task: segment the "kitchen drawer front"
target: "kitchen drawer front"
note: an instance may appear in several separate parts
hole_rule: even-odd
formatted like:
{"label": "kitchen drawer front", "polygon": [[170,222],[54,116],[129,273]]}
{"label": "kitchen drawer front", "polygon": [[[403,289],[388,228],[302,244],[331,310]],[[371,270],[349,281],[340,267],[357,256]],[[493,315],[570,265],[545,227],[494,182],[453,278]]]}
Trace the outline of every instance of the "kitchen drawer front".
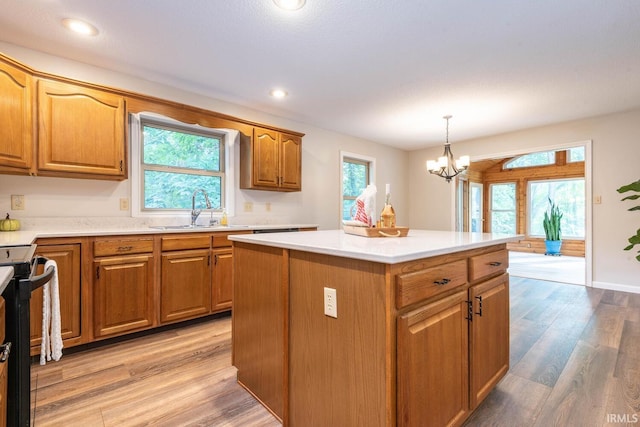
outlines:
{"label": "kitchen drawer front", "polygon": [[509,265],[509,259],[508,252],[506,249],[475,256],[469,258],[469,281],[472,282],[485,277],[506,271]]}
{"label": "kitchen drawer front", "polygon": [[147,239],[129,239],[107,240],[96,240],[94,243],[94,257],[121,255],[148,253],[153,252],[153,241],[152,237]]}
{"label": "kitchen drawer front", "polygon": [[172,236],[162,237],[161,242],[161,251],[169,251],[191,249],[210,249],[210,235],[206,235],[202,235],[185,237],[178,237]]}
{"label": "kitchen drawer front", "polygon": [[239,232],[235,232],[217,233],[213,234],[213,247],[227,247],[232,246],[232,241],[228,239],[228,235],[241,234],[251,234],[251,231],[241,231]]}
{"label": "kitchen drawer front", "polygon": [[449,290],[467,283],[467,261],[464,259],[406,274],[401,274],[396,277],[396,307],[399,309]]}

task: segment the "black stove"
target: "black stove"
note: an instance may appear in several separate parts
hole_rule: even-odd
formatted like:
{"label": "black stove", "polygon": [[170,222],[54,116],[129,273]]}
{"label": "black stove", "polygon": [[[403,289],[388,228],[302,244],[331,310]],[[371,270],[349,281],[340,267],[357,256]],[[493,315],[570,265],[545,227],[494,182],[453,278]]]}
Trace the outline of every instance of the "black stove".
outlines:
{"label": "black stove", "polygon": [[8,427],[30,427],[30,305],[31,293],[50,281],[56,271],[53,266],[48,267],[41,275],[37,275],[37,266],[46,263],[46,258],[35,256],[36,245],[25,245],[23,246],[6,246],[0,247],[0,266],[10,266],[14,268],[14,276],[9,282],[2,295],[5,300],[6,311],[5,316],[6,340],[11,352],[8,362],[7,423]]}
{"label": "black stove", "polygon": [[34,243],[33,245],[7,246],[0,247],[0,266],[10,266],[14,267],[14,277],[22,278],[29,277],[31,270],[31,264],[35,254],[36,246]]}

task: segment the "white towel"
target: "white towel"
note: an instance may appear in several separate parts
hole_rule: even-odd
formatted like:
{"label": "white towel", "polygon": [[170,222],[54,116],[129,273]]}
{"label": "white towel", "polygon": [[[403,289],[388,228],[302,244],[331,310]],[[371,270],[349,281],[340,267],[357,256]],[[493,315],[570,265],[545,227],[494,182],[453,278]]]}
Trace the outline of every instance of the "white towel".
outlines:
{"label": "white towel", "polygon": [[44,266],[45,272],[50,266],[54,266],[54,273],[50,281],[43,286],[43,307],[42,336],[40,362],[41,365],[45,365],[47,361],[57,361],[61,358],[63,345],[61,333],[61,327],[60,304],[59,293],[58,270],[56,262],[52,260],[48,260]]}

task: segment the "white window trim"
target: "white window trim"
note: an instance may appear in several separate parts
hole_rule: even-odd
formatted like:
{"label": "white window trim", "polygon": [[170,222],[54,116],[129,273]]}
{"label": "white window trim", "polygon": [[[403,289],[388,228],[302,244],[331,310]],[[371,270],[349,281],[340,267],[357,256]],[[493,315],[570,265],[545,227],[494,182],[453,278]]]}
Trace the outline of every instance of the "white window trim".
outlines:
{"label": "white window trim", "polygon": [[[231,129],[213,129],[181,122],[162,115],[144,112],[137,114],[130,114],[130,149],[131,153],[129,163],[131,191],[131,217],[183,217],[190,220],[190,214],[188,210],[183,211],[167,210],[143,211],[141,201],[142,195],[141,184],[141,145],[140,124],[141,118],[148,118],[168,125],[178,126],[196,131],[209,130],[214,130],[225,134],[225,172],[224,184],[225,188],[225,211],[229,217],[233,217],[235,213],[235,194],[234,190],[236,178],[235,161],[239,145],[239,131]],[[217,211],[214,216],[220,217],[222,213]]]}
{"label": "white window trim", "polygon": [[[343,186],[343,163],[345,159],[352,159],[369,163],[369,183],[375,185],[376,167],[376,158],[364,155],[343,151],[338,152],[340,157],[339,166],[340,175],[339,173],[339,208],[338,215],[340,227],[342,226],[343,199],[342,195],[343,191],[342,184]],[[377,219],[376,214],[378,212],[375,202],[373,207],[374,215],[372,219],[375,224]]]}

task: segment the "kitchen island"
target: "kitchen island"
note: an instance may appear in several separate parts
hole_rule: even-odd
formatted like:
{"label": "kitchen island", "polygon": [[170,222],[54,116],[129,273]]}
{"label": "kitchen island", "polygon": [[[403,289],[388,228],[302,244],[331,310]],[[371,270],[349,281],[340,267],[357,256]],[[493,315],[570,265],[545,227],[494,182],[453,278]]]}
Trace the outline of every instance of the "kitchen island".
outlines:
{"label": "kitchen island", "polygon": [[406,238],[369,238],[345,234],[339,230],[302,233],[232,236],[234,257],[233,364],[238,369],[237,380],[287,426],[365,425],[370,426],[434,426],[462,424],[508,370],[509,355],[508,243],[522,236],[411,230]]}

